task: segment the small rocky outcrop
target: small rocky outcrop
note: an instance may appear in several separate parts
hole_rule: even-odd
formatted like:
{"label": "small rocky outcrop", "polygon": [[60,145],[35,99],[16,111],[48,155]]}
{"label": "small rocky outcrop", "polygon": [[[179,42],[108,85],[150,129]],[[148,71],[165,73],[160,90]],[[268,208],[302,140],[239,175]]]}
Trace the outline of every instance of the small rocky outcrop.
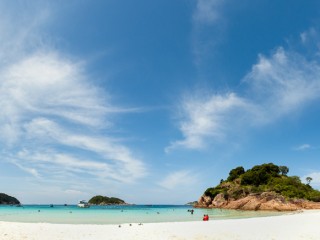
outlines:
{"label": "small rocky outcrop", "polygon": [[117,198],[113,197],[109,197],[98,195],[91,198],[88,203],[92,205],[128,205],[124,200]]}
{"label": "small rocky outcrop", "polygon": [[20,205],[20,201],[16,199],[16,198],[3,193],[0,193],[0,204],[3,205]]}

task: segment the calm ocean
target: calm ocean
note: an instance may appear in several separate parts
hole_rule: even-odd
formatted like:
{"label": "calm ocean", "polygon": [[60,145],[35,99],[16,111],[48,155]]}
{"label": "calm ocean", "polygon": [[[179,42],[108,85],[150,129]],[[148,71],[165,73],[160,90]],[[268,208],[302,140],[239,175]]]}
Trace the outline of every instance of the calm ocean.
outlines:
{"label": "calm ocean", "polygon": [[242,218],[259,217],[279,215],[284,213],[272,212],[263,212],[243,211],[231,210],[209,209],[194,209],[194,215],[187,211],[193,209],[191,206],[181,205],[140,205],[118,206],[92,206],[89,208],[79,208],[74,205],[62,206],[64,205],[55,205],[51,207],[48,205],[25,205],[21,207],[13,206],[0,206],[0,221],[15,222],[42,223],[57,223],[80,224],[110,224],[133,223],[175,222],[190,221],[202,221],[203,214],[208,214],[211,220],[216,220],[236,218]]}

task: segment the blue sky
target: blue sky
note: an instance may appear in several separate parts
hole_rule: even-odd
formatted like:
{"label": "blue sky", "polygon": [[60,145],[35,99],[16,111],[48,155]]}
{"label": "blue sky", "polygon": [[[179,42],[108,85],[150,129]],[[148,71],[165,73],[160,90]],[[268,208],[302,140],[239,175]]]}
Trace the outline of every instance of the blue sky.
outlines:
{"label": "blue sky", "polygon": [[206,0],[117,1],[113,0],[98,1],[0,1],[0,104],[1,152],[0,171],[1,191],[15,196],[24,203],[73,203],[97,194],[119,197],[131,203],[168,203],[181,204],[198,199],[205,189],[219,183],[220,179],[226,178],[232,168],[243,166],[247,169],[257,164],[272,162],[276,164],[289,166],[289,175],[299,175],[303,181],[307,176],[313,177],[312,186],[320,190],[319,140],[320,104],[320,2],[313,0],[308,1],[262,0],[258,1]]}

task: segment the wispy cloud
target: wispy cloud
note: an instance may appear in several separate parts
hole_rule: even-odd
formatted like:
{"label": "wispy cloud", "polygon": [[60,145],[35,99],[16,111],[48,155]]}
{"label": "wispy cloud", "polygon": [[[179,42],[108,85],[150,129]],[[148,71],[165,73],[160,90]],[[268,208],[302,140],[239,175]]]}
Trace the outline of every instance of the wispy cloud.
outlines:
{"label": "wispy cloud", "polygon": [[0,31],[1,35],[0,44],[0,61],[2,66],[20,58],[41,47],[46,47],[44,43],[45,35],[41,34],[41,30],[50,20],[51,13],[49,5],[47,1],[34,1],[27,4],[19,1],[0,1],[0,14],[1,18],[0,25]]}
{"label": "wispy cloud", "polygon": [[178,170],[180,171],[176,171],[169,174],[162,180],[158,183],[158,185],[166,189],[172,190],[178,187],[184,187],[189,186],[193,184],[197,181],[197,175],[188,170]]}
{"label": "wispy cloud", "polygon": [[12,163],[19,168],[24,171],[28,173],[37,178],[40,178],[40,176],[39,172],[35,169],[30,167],[26,167],[20,164],[19,161],[18,161],[15,159],[11,159],[11,163]]}
{"label": "wispy cloud", "polygon": [[208,95],[201,92],[194,93],[197,97],[190,96],[182,99],[182,103],[178,108],[180,113],[178,126],[183,136],[182,140],[172,142],[166,151],[179,147],[193,149],[199,149],[204,148],[208,143],[221,139],[221,136],[226,136],[230,133],[249,128],[254,126],[257,127],[272,123],[278,120],[306,107],[308,103],[319,100],[320,96],[320,64],[314,60],[308,60],[302,55],[290,50],[286,50],[280,47],[269,56],[260,55],[257,63],[253,65],[251,71],[242,79],[243,85],[246,89],[242,95],[231,92],[225,95],[215,94]]}
{"label": "wispy cloud", "polygon": [[309,149],[312,148],[311,145],[307,144],[303,144],[294,148],[295,151],[304,151]]}
{"label": "wispy cloud", "polygon": [[[86,174],[93,179],[110,180],[121,182],[132,182],[146,174],[146,169],[142,160],[133,154],[132,150],[108,133],[112,131],[114,126],[113,120],[115,115],[119,113],[126,113],[139,111],[139,109],[117,107],[106,90],[96,87],[93,80],[89,78],[85,68],[85,62],[68,57],[44,43],[34,47],[28,44],[33,39],[34,35],[41,36],[40,25],[46,20],[43,16],[49,17],[48,12],[39,10],[39,14],[25,16],[32,24],[26,30],[21,23],[10,24],[10,17],[1,17],[7,25],[0,25],[0,33],[9,42],[12,37],[10,48],[15,52],[1,51],[0,62],[6,63],[0,67],[0,102],[2,114],[0,116],[0,140],[3,146],[2,151],[2,157],[27,173],[39,178],[45,176],[53,179],[57,176],[69,176],[69,174]],[[14,29],[15,35],[8,33],[10,28]]]}
{"label": "wispy cloud", "polygon": [[193,15],[193,19],[196,23],[201,24],[211,24],[215,22],[220,18],[220,14],[219,10],[221,6],[225,1],[221,0],[197,0],[196,7],[196,8]]}
{"label": "wispy cloud", "polygon": [[260,54],[258,63],[253,66],[251,72],[244,78],[249,87],[249,92],[254,97],[250,100],[260,107],[260,117],[254,119],[259,122],[266,122],[273,121],[278,118],[290,113],[303,107],[308,103],[320,98],[320,64],[315,61],[305,59],[304,56],[292,51],[286,51],[282,48],[278,48],[269,58],[261,55]]}
{"label": "wispy cloud", "polygon": [[[225,29],[225,23],[226,19],[224,15],[224,9],[226,1],[222,0],[197,0],[195,8],[192,17],[193,28],[192,39],[193,50],[194,58],[194,62],[196,66],[200,67],[209,54],[216,45],[220,42],[222,34]],[[212,36],[214,32],[214,38],[210,38],[207,36]],[[207,33],[210,32],[210,34]]]}
{"label": "wispy cloud", "polygon": [[168,152],[173,149],[180,147],[192,149],[200,149],[206,147],[210,139],[214,139],[219,140],[224,138],[231,125],[235,124],[233,119],[239,119],[241,118],[240,114],[244,111],[249,110],[250,106],[245,99],[239,98],[235,93],[229,93],[224,95],[215,95],[197,94],[191,97],[187,97],[184,99],[179,107],[181,112],[181,120],[179,124],[179,128],[184,137],[184,140],[174,142],[165,150]]}
{"label": "wispy cloud", "polygon": [[303,44],[310,44],[310,42],[313,42],[314,38],[319,38],[318,33],[315,29],[316,28],[311,28],[306,31],[302,32],[300,35],[300,39]]}

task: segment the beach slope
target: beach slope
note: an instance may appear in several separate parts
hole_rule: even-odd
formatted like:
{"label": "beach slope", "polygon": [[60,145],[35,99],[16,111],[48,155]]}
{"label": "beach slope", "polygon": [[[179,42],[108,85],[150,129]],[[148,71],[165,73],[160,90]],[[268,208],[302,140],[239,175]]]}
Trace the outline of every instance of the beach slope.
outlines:
{"label": "beach slope", "polygon": [[320,233],[319,223],[320,221],[320,210],[311,210],[300,213],[291,213],[286,215],[257,218],[226,220],[217,220],[211,219],[207,222],[201,222],[159,223],[150,223],[141,225],[135,224],[122,224],[120,228],[118,225],[82,225],[36,223],[18,223],[0,222],[0,239],[5,240],[19,240],[23,239],[32,240],[100,240],[112,239],[114,240],[123,239],[159,240],[168,239],[184,239],[188,240],[195,239],[199,240],[204,239],[232,239],[247,240],[288,239],[292,240],[299,239],[319,239]]}

